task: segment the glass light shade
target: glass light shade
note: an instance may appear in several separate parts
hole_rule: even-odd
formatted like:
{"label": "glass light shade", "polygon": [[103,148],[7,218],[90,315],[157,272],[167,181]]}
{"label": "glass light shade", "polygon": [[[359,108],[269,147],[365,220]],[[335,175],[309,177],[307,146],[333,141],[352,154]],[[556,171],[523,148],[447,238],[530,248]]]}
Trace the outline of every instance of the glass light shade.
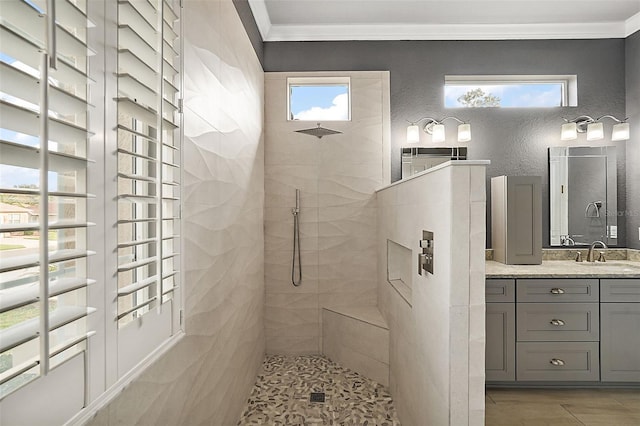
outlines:
{"label": "glass light shade", "polygon": [[587,127],[587,140],[590,141],[603,139],[604,137],[603,123],[599,122],[595,122],[597,123],[590,123]]}
{"label": "glass light shade", "polygon": [[407,127],[407,142],[410,143],[415,143],[419,142],[419,132],[420,130],[418,125],[411,125]]}
{"label": "glass light shade", "polygon": [[628,140],[630,137],[630,130],[629,123],[620,123],[613,126],[612,139],[610,140],[615,141]]}
{"label": "glass light shade", "polygon": [[434,124],[432,127],[432,142],[436,143],[445,141],[445,128],[443,124]]}
{"label": "glass light shade", "polygon": [[470,124],[466,123],[465,123],[458,125],[458,142],[467,142],[471,140],[471,133]]}
{"label": "glass light shade", "polygon": [[577,139],[577,126],[575,122],[570,122],[572,123],[566,123],[562,125],[561,132],[561,140],[564,141],[569,140],[573,140]]}

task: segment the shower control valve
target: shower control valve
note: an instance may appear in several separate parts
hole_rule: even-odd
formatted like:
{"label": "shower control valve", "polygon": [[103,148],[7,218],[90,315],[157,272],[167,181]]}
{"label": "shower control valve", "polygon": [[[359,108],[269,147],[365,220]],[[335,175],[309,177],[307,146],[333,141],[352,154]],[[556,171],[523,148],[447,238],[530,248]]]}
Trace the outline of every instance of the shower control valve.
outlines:
{"label": "shower control valve", "polygon": [[434,252],[434,243],[433,232],[424,230],[423,231],[422,239],[419,242],[419,246],[423,252],[418,254],[418,271],[419,275],[423,275],[423,271],[433,274]]}

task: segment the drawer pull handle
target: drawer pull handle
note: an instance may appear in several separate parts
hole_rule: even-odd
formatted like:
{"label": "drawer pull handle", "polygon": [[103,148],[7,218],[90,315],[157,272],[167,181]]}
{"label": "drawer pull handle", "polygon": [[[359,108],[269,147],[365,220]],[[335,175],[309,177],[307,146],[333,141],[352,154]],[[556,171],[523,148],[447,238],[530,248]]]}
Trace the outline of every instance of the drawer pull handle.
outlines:
{"label": "drawer pull handle", "polygon": [[562,320],[558,319],[552,319],[550,322],[551,325],[556,326],[564,326],[565,324],[566,323]]}
{"label": "drawer pull handle", "polygon": [[565,362],[561,359],[556,359],[554,358],[550,360],[550,364],[554,365],[555,366],[564,366],[565,364]]}
{"label": "drawer pull handle", "polygon": [[561,288],[552,288],[550,291],[551,294],[564,294],[565,292],[565,290]]}

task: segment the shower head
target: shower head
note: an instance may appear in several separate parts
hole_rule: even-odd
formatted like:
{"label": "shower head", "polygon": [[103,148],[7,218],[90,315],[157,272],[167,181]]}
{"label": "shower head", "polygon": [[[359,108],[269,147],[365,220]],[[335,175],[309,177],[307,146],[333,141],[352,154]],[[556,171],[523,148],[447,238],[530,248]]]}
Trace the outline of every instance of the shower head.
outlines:
{"label": "shower head", "polygon": [[341,134],[342,132],[322,127],[320,123],[317,123],[317,127],[315,128],[304,129],[300,130],[296,130],[296,132],[310,135],[315,136],[320,139],[324,136],[336,134]]}

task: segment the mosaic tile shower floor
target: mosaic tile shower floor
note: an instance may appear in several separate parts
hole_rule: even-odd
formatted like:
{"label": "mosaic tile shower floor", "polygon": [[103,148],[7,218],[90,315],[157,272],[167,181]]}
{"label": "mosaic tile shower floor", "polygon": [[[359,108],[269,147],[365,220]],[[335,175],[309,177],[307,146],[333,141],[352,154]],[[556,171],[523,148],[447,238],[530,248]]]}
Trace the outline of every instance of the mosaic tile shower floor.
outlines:
{"label": "mosaic tile shower floor", "polygon": [[[371,380],[337,364],[322,356],[286,356],[276,355],[266,357],[262,369],[252,390],[238,425],[263,425],[274,426],[285,425],[396,426],[400,425],[389,391],[383,386]],[[325,402],[310,402],[311,392],[325,392]]]}

